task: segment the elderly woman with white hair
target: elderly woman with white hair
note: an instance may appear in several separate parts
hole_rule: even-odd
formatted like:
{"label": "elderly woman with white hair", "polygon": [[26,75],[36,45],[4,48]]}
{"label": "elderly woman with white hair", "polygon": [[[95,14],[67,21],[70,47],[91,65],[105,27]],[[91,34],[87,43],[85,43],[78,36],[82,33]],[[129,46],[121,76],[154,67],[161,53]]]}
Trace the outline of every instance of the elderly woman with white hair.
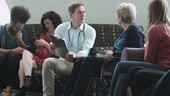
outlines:
{"label": "elderly woman with white hair", "polygon": [[114,65],[116,65],[114,64],[121,60],[114,57],[116,57],[120,58],[122,52],[125,47],[133,47],[138,48],[143,47],[144,43],[144,39],[145,37],[143,33],[143,29],[138,25],[135,23],[136,15],[136,9],[134,5],[130,3],[123,3],[118,7],[117,11],[118,23],[123,29],[123,30],[118,36],[115,41],[113,45],[113,49],[115,50],[109,50],[106,52],[106,56],[110,58],[105,58],[93,56],[91,56],[83,58],[78,58],[77,62],[75,62],[71,75],[68,81],[64,91],[63,96],[84,96],[90,80],[95,76],[100,74],[101,68],[107,61],[111,61],[109,63]]}

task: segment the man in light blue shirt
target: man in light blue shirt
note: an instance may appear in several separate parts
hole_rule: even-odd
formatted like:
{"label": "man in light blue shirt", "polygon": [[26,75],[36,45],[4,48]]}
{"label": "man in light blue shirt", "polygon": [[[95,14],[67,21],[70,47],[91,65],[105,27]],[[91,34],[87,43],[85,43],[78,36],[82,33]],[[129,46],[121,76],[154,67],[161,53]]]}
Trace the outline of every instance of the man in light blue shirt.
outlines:
{"label": "man in light blue shirt", "polygon": [[[90,49],[91,48],[93,47],[96,36],[96,32],[94,28],[85,23],[86,14],[84,5],[81,3],[74,2],[68,7],[70,18],[71,18],[71,22],[67,22],[60,25],[56,28],[55,35],[66,40],[66,43],[69,51],[66,56],[67,58],[68,59],[49,58],[44,61],[43,66],[42,73],[43,91],[43,96],[54,96],[54,92],[55,84],[54,85],[55,75],[53,74],[67,75],[65,76],[70,75],[71,71],[72,71],[73,65],[74,63],[72,62],[74,58],[88,56]],[[52,46],[51,48],[52,52],[54,49]]]}

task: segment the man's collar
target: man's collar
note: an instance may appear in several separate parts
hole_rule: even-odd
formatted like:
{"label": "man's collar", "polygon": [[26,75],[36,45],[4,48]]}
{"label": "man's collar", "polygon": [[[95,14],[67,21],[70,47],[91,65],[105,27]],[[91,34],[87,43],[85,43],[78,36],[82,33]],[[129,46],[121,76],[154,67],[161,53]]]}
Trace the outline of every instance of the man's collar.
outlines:
{"label": "man's collar", "polygon": [[[84,24],[85,23],[82,23],[79,28],[80,28],[81,32],[83,30]],[[72,25],[71,21],[69,24],[68,30],[72,28],[73,28]]]}

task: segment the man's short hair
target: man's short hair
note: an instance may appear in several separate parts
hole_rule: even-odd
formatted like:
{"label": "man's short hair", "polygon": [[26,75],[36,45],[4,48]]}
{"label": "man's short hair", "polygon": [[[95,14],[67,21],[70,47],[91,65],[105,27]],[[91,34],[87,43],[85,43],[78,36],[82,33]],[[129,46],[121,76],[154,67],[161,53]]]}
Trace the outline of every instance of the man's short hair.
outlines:
{"label": "man's short hair", "polygon": [[14,6],[11,10],[11,21],[14,23],[20,22],[24,24],[27,22],[30,17],[31,17],[29,12],[28,9],[23,6]]}
{"label": "man's short hair", "polygon": [[85,5],[79,2],[74,2],[70,4],[68,8],[68,10],[70,13],[74,13],[76,8],[80,6],[84,6]]}

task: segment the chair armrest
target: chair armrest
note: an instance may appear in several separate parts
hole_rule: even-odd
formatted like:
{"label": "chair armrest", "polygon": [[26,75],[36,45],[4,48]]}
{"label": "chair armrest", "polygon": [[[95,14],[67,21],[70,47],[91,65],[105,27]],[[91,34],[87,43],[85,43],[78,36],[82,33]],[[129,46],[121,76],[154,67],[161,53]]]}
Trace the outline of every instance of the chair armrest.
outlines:
{"label": "chair armrest", "polygon": [[125,49],[124,47],[121,57],[121,61],[144,61],[144,48],[132,48],[126,47]]}

